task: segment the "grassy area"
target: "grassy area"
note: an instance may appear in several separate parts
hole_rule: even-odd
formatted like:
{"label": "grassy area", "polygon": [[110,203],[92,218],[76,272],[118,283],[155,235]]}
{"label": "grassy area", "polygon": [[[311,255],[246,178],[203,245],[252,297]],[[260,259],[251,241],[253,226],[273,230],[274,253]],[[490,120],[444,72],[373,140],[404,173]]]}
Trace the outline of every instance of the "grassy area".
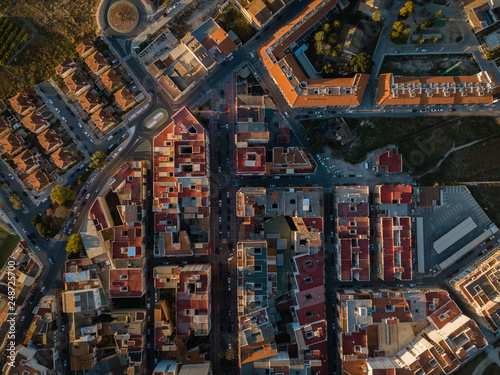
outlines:
{"label": "grassy area", "polygon": [[499,366],[495,363],[491,363],[491,364],[487,366],[483,372],[483,375],[500,375],[500,366]]}
{"label": "grassy area", "polygon": [[98,0],[73,0],[69,6],[66,0],[16,0],[5,15],[18,27],[22,27],[25,31],[34,37],[27,47],[12,60],[7,69],[0,71],[0,98],[4,99],[13,95],[27,85],[33,85],[46,79],[53,75],[55,66],[67,55],[74,55],[76,45],[82,40],[93,37],[94,8]]}
{"label": "grassy area", "polygon": [[421,184],[447,184],[451,182],[498,181],[500,174],[500,167],[498,164],[498,150],[500,147],[500,136],[497,135],[483,142],[480,142],[470,147],[451,153],[446,160],[444,160],[439,169],[422,177]]}
{"label": "grassy area", "polygon": [[217,16],[215,20],[223,29],[227,31],[232,30],[236,34],[243,44],[246,42],[256,34],[256,31],[237,8],[233,5],[226,7],[223,13]]}
{"label": "grassy area", "polygon": [[20,240],[18,236],[11,234],[4,229],[0,227],[0,268],[3,266],[16,247]]}
{"label": "grassy area", "polygon": [[458,371],[454,372],[455,375],[471,375],[474,370],[487,356],[487,355],[484,351],[482,352],[481,352],[475,357],[464,365],[460,367]]}
{"label": "grassy area", "polygon": [[149,141],[145,141],[135,150],[140,151],[150,151],[151,149],[151,145]]}
{"label": "grassy area", "polygon": [[23,30],[15,26],[11,21],[6,18],[2,17],[0,20],[0,65],[4,66],[13,55],[28,41],[29,37]]}
{"label": "grassy area", "polygon": [[[482,185],[471,186],[467,186],[473,196],[491,220],[498,226],[500,226],[500,184],[494,185],[492,184],[486,185],[480,184]],[[500,347],[500,339],[494,343],[495,348]]]}

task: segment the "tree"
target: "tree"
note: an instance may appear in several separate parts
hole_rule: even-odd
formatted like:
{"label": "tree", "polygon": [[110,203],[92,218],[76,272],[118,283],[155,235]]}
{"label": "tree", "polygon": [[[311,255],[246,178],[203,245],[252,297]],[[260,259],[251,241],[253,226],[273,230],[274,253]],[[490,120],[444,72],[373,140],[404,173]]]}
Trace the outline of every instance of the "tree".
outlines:
{"label": "tree", "polygon": [[92,161],[89,166],[89,168],[94,169],[101,169],[105,164],[106,155],[100,151],[96,151],[91,157]]}
{"label": "tree", "polygon": [[335,34],[330,34],[327,39],[327,43],[328,43],[332,45],[338,44],[336,43],[338,42],[337,35]]}
{"label": "tree", "polygon": [[438,38],[435,36],[434,36],[430,38],[430,42],[432,43],[436,43],[438,42]]}
{"label": "tree", "polygon": [[62,206],[67,206],[71,204],[74,200],[76,198],[76,194],[68,187],[64,187],[60,184],[53,188],[50,196],[53,201]]}
{"label": "tree", "polygon": [[331,30],[331,25],[329,23],[325,23],[323,26],[322,30],[324,31],[322,32],[329,33]]}
{"label": "tree", "polygon": [[398,33],[402,33],[405,28],[404,22],[398,21],[396,22],[395,22],[393,26],[393,30]]}
{"label": "tree", "polygon": [[434,18],[438,18],[441,17],[442,12],[441,10],[437,10],[434,14]]}
{"label": "tree", "polygon": [[67,243],[66,250],[69,253],[80,254],[84,249],[84,247],[82,239],[80,234],[78,233],[73,233]]}
{"label": "tree", "polygon": [[371,63],[371,56],[363,52],[354,57],[351,61],[350,64],[351,70],[356,73],[366,73],[369,71]]}
{"label": "tree", "polygon": [[340,20],[335,20],[333,23],[333,29],[336,31],[340,30],[341,26],[341,24]]}
{"label": "tree", "polygon": [[21,210],[23,205],[21,198],[15,193],[11,193],[10,195],[9,193],[9,201],[12,203],[14,210]]}
{"label": "tree", "polygon": [[400,16],[404,18],[406,18],[412,15],[413,15],[414,11],[415,4],[411,1],[409,1],[405,3],[405,4],[400,10]]}
{"label": "tree", "polygon": [[425,43],[425,38],[424,37],[420,37],[418,40],[418,43],[421,44]]}
{"label": "tree", "polygon": [[37,224],[42,223],[42,218],[41,214],[36,214],[38,215],[34,215],[31,220],[32,223],[36,228]]}
{"label": "tree", "polygon": [[323,43],[319,41],[315,43],[316,54],[319,55],[323,55]]}
{"label": "tree", "polygon": [[316,42],[320,42],[324,41],[325,37],[325,33],[322,31],[318,31],[314,36],[314,38]]}
{"label": "tree", "polygon": [[428,9],[425,7],[423,7],[420,11],[420,15],[423,16],[424,16],[428,13]]}
{"label": "tree", "polygon": [[372,15],[372,20],[376,22],[378,22],[382,19],[382,15],[381,11],[377,9],[377,10],[374,11]]}

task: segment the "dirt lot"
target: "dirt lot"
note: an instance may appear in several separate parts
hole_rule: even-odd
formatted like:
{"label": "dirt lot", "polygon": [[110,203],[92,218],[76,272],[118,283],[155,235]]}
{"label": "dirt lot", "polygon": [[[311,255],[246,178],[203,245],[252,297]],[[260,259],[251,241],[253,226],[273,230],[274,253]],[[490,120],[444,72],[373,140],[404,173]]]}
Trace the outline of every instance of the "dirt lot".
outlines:
{"label": "dirt lot", "polygon": [[[325,120],[306,120],[302,121],[305,133],[309,138],[315,152],[319,152],[327,145],[336,150],[341,152],[344,159],[348,162],[354,164],[361,162],[365,159],[368,152],[393,144],[397,146],[404,159],[403,165],[405,170],[415,176],[422,176],[421,184],[448,183],[455,181],[470,181],[474,180],[483,181],[498,180],[500,176],[500,166],[498,166],[498,154],[494,150],[500,149],[500,121],[489,117],[428,117],[420,119],[394,118],[345,118],[356,140],[344,146],[334,141],[330,135],[329,128]],[[450,153],[448,159],[443,159],[451,148],[464,146],[477,140],[482,141]],[[431,173],[424,174],[437,166],[441,160],[442,164]]]}
{"label": "dirt lot", "polygon": [[[384,58],[380,73],[391,73],[402,76],[424,76],[451,75],[472,75],[478,73],[480,69],[475,60],[472,54],[427,55],[423,54],[417,55],[410,55],[388,56]],[[448,69],[458,63],[460,64],[447,74],[442,74]]]}
{"label": "dirt lot", "polygon": [[77,44],[87,38],[93,38],[94,7],[98,0],[16,0],[5,15],[16,25],[24,27],[29,34],[36,36],[31,42],[11,63],[7,70],[0,71],[0,98],[5,98],[13,95],[23,87],[29,85],[33,85],[48,78],[54,74],[54,68],[67,54],[73,54]]}
{"label": "dirt lot", "polygon": [[177,15],[169,23],[169,27],[173,34],[179,39],[185,36],[187,32],[193,31],[211,17],[216,17],[219,13],[218,6],[224,2],[224,0],[194,0]]}
{"label": "dirt lot", "polygon": [[236,6],[232,5],[226,8],[215,20],[225,31],[232,30],[236,34],[243,44],[255,35],[256,31],[246,19],[241,12]]}

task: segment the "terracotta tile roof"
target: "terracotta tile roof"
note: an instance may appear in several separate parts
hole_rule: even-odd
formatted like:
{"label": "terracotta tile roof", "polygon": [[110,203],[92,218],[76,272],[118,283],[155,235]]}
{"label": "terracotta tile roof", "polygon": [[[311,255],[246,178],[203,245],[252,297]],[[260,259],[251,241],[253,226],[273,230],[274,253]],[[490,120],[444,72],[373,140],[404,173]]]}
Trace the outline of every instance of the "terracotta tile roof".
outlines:
{"label": "terracotta tile roof", "polygon": [[143,235],[142,227],[141,223],[133,223],[133,226],[126,225],[116,226],[114,229],[114,241],[112,245],[112,253],[113,259],[130,259],[141,258],[143,255],[142,235]]}
{"label": "terracotta tile roof", "polygon": [[236,148],[236,174],[243,175],[261,175],[266,173],[266,147],[242,147],[240,148]]}
{"label": "terracotta tile roof", "polygon": [[35,109],[35,107],[31,101],[26,93],[19,93],[10,99],[8,99],[9,104],[10,104],[14,111],[23,116],[27,114]]}
{"label": "terracotta tile roof", "polygon": [[111,92],[113,88],[114,88],[122,82],[121,79],[113,69],[109,69],[100,76],[103,84],[109,92]]}
{"label": "terracotta tile roof", "polygon": [[59,65],[57,65],[55,69],[56,73],[62,77],[70,72],[75,70],[77,66],[76,63],[71,57],[67,56]]}
{"label": "terracotta tile roof", "polygon": [[145,283],[143,269],[136,269],[129,268],[125,269],[109,269],[109,292],[111,298],[134,298],[141,297],[145,292]]}
{"label": "terracotta tile roof", "polygon": [[95,52],[88,57],[87,57],[85,61],[89,68],[94,74],[98,74],[102,69],[108,66],[108,61],[102,55],[99,51],[95,51]]}
{"label": "terracotta tile roof", "polygon": [[13,159],[15,164],[21,169],[23,173],[27,173],[28,172],[35,167],[39,165],[39,162],[37,157],[29,150],[25,150],[25,151],[21,153],[16,157]]}
{"label": "terracotta tile roof", "polygon": [[83,108],[89,113],[91,113],[95,111],[104,104],[100,98],[92,91],[89,90],[84,94],[78,97],[78,99]]}
{"label": "terracotta tile roof", "polygon": [[49,126],[49,124],[41,113],[37,111],[34,111],[29,114],[22,119],[22,124],[29,130],[34,133],[40,132],[43,128],[45,128]]}
{"label": "terracotta tile roof", "polygon": [[[187,108],[183,107],[172,115],[172,123],[154,138],[153,204],[156,208],[155,221],[155,226],[165,244],[163,250],[169,255],[183,253],[190,253],[196,249],[203,251],[208,250],[208,231],[199,231],[197,236],[190,236],[179,228],[181,219],[194,227],[203,228],[208,224],[209,208],[209,191],[207,163],[208,141],[205,128]],[[191,182],[180,185],[178,181],[179,178],[188,178]]]}
{"label": "terracotta tile roof", "polygon": [[101,131],[103,130],[109,126],[115,123],[115,120],[112,114],[107,110],[101,108],[91,115],[91,117],[95,124]]}
{"label": "terracotta tile roof", "polygon": [[252,19],[256,25],[260,28],[260,26],[266,22],[271,18],[272,14],[270,10],[265,3],[261,0],[253,0],[250,5],[246,10],[251,15]]}
{"label": "terracotta tile roof", "polygon": [[23,147],[24,146],[24,142],[23,138],[18,135],[14,133],[10,133],[5,137],[1,139],[0,140],[0,144],[5,152],[12,156],[13,156],[20,151]]}
{"label": "terracotta tile roof", "polygon": [[125,110],[136,102],[134,98],[130,92],[127,87],[124,86],[114,94],[114,96],[118,104],[123,111]]}
{"label": "terracotta tile roof", "polygon": [[75,94],[86,87],[90,87],[89,83],[83,74],[79,72],[75,72],[69,76],[64,79],[64,81],[67,87],[71,92]]}
{"label": "terracotta tile roof", "polygon": [[224,57],[227,56],[236,49],[236,45],[234,42],[224,30],[225,29],[219,28],[210,36],[217,46],[217,47],[221,53]]}
{"label": "terracotta tile roof", "polygon": [[463,9],[468,18],[470,26],[472,27],[474,32],[476,33],[489,26],[493,23],[489,11],[493,11],[496,4],[486,0],[477,0],[465,5]]}
{"label": "terracotta tile roof", "polygon": [[378,105],[428,105],[464,104],[479,103],[492,103],[494,94],[500,90],[500,86],[494,74],[485,70],[472,76],[449,76],[427,77],[403,77],[395,76],[391,73],[379,75],[378,82]]}
{"label": "terracotta tile roof", "polygon": [[44,168],[41,168],[31,174],[27,177],[28,182],[30,183],[35,190],[39,192],[53,182],[53,180],[48,173]]}
{"label": "terracotta tile roof", "polygon": [[290,105],[294,107],[339,106],[356,106],[360,104],[369,78],[368,74],[358,74],[353,78],[327,79],[306,79],[303,71],[292,56],[282,56],[286,49],[330,10],[337,6],[337,2],[333,0],[315,0],[310,4],[297,16],[261,46],[258,51],[264,64]]}
{"label": "terracotta tile roof", "polygon": [[84,55],[90,51],[95,48],[93,42],[86,40],[79,44],[76,49],[77,53],[81,56]]}
{"label": "terracotta tile roof", "polygon": [[39,135],[38,139],[40,143],[40,144],[45,151],[46,153],[50,153],[53,148],[61,146],[63,143],[61,140],[53,130],[49,129],[48,129]]}
{"label": "terracotta tile roof", "polygon": [[412,189],[411,185],[380,185],[375,188],[380,192],[379,203],[384,204],[408,204],[412,203]]}
{"label": "terracotta tile roof", "polygon": [[63,147],[61,147],[52,154],[51,157],[55,165],[60,169],[65,169],[75,161],[70,152],[68,151]]}
{"label": "terracotta tile roof", "polygon": [[394,150],[390,150],[381,154],[377,155],[376,165],[381,168],[385,171],[389,173],[397,173],[402,172],[402,154],[396,154]]}

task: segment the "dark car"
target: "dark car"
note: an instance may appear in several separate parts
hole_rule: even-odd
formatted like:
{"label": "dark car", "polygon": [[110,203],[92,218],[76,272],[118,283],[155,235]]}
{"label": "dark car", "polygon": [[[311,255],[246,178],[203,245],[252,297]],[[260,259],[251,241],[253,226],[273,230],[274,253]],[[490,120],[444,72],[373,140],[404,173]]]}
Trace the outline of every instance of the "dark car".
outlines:
{"label": "dark car", "polygon": [[267,28],[266,26],[264,30],[266,31],[270,29],[270,26],[267,26]]}
{"label": "dark car", "polygon": [[257,35],[255,39],[256,39],[256,40],[260,38],[260,35]]}
{"label": "dark car", "polygon": [[14,220],[18,223],[19,223],[19,219],[16,217],[14,217]]}
{"label": "dark car", "polygon": [[297,115],[293,118],[295,119],[299,119],[300,117],[300,115]]}

